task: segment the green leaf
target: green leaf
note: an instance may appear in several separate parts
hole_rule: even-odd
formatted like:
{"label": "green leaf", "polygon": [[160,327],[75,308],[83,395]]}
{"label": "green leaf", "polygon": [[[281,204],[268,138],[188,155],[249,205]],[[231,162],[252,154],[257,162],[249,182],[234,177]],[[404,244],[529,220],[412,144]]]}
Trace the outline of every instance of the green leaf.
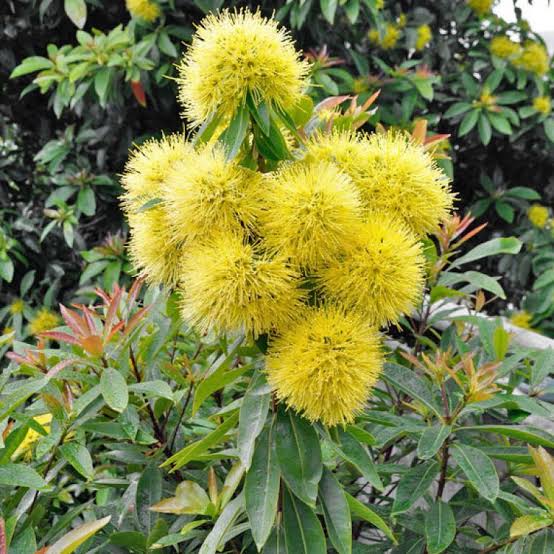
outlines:
{"label": "green leaf", "polygon": [[85,215],[90,216],[94,215],[96,208],[96,203],[94,191],[90,187],[80,188],[78,195],[77,200],[78,207]]}
{"label": "green leaf", "polygon": [[322,474],[322,463],[320,443],[314,427],[306,420],[298,416],[292,410],[286,411],[280,409],[277,416],[276,435],[276,450],[283,477],[294,494],[308,505],[315,506],[317,495],[318,484]]}
{"label": "green leaf", "polygon": [[242,462],[246,469],[250,467],[255,441],[262,430],[266,420],[269,407],[271,393],[264,376],[262,372],[256,372],[245,394],[240,408],[238,432],[238,445],[239,455]]}
{"label": "green leaf", "polygon": [[338,432],[340,440],[340,445],[332,444],[342,458],[353,465],[366,480],[373,486],[379,490],[383,490],[383,484],[377,472],[376,467],[367,450],[353,435],[339,429]]}
{"label": "green leaf", "polygon": [[494,502],[498,495],[499,491],[499,478],[495,466],[488,456],[478,449],[467,445],[456,443],[452,445],[451,452],[453,458],[458,464],[468,479],[473,485],[478,493],[491,502]]}
{"label": "green leaf", "polygon": [[495,202],[495,207],[496,211],[500,217],[508,223],[512,223],[514,219],[515,215],[515,211],[513,207],[508,203],[500,200]]}
{"label": "green leaf", "polygon": [[223,423],[213,431],[201,439],[190,444],[163,462],[160,467],[165,467],[172,465],[171,471],[175,471],[190,461],[196,459],[197,456],[204,454],[205,451],[214,446],[224,439],[225,435],[234,427],[238,420],[238,412],[235,412]]}
{"label": "green leaf", "polygon": [[159,513],[167,513],[176,515],[195,514],[206,514],[210,504],[210,500],[206,492],[196,483],[192,481],[183,481],[176,486],[175,496],[161,500],[150,506],[150,510]]}
{"label": "green leaf", "polygon": [[145,468],[140,477],[137,486],[135,500],[135,514],[137,522],[140,528],[147,534],[151,531],[157,518],[156,514],[152,512],[150,508],[154,505],[159,502],[162,496],[162,473],[156,466],[151,464]]}
{"label": "green leaf", "polygon": [[492,93],[498,87],[502,80],[504,73],[504,69],[496,69],[488,75],[484,83],[484,87],[488,88],[489,92]]}
{"label": "green leaf", "polygon": [[59,449],[62,456],[75,470],[88,480],[92,479],[94,475],[93,463],[91,455],[86,447],[76,442],[69,442],[62,445]]}
{"label": "green leaf", "polygon": [[425,533],[427,545],[427,550],[429,554],[440,554],[451,544],[455,537],[456,533],[456,524],[453,512],[449,505],[440,500],[432,505],[430,509],[425,515]]}
{"label": "green leaf", "polygon": [[503,289],[496,279],[480,272],[474,271],[468,271],[462,274],[462,275],[467,282],[476,287],[485,290],[494,294],[500,298],[505,299],[506,297]]}
{"label": "green leaf", "polygon": [[510,528],[510,538],[516,538],[514,537],[524,536],[544,528],[553,524],[553,517],[548,516],[545,511],[544,515],[539,514],[525,515],[515,519]]}
{"label": "green leaf", "polygon": [[30,397],[44,388],[48,384],[49,379],[45,377],[41,377],[36,379],[30,379],[24,382],[13,392],[3,397],[3,399],[0,403],[0,423]]}
{"label": "green leaf", "polygon": [[466,426],[458,428],[458,430],[473,430],[482,433],[496,433],[505,436],[517,439],[534,446],[541,446],[549,448],[554,448],[554,435],[542,429],[530,426],[522,425],[480,425],[478,426]]}
{"label": "green leaf", "polygon": [[111,68],[105,67],[98,71],[95,76],[94,81],[94,87],[95,91],[99,98],[101,105],[104,106],[108,95],[111,73]]}
{"label": "green leaf", "polygon": [[509,196],[529,200],[541,200],[541,195],[536,191],[528,187],[519,186],[511,188],[506,191],[505,196]]}
{"label": "green leaf", "polygon": [[334,22],[335,15],[338,2],[337,0],[320,0],[320,5],[321,11],[327,21],[331,24],[335,23]]}
{"label": "green leaf", "polygon": [[325,468],[319,486],[319,496],[322,507],[328,535],[332,544],[339,554],[350,554],[352,551],[352,530],[350,509],[347,502],[344,490],[332,473]]}
{"label": "green leaf", "polygon": [[312,508],[305,504],[288,491],[288,487],[285,487],[283,497],[283,519],[286,548],[287,554],[327,554],[325,537],[320,522]]}
{"label": "green leaf", "polygon": [[142,213],[149,210],[154,207],[162,203],[163,202],[162,198],[157,197],[149,200],[143,204],[137,209],[135,213]]}
{"label": "green leaf", "polygon": [[25,58],[20,65],[16,66],[10,75],[10,78],[16,78],[33,72],[53,68],[53,62],[49,59],[44,57],[38,56],[30,56],[32,57]]}
{"label": "green leaf", "polygon": [[462,120],[460,125],[458,129],[458,137],[461,137],[467,134],[474,128],[478,121],[480,110],[478,109],[473,109],[466,114]]}
{"label": "green leaf", "polygon": [[276,516],[280,481],[280,473],[273,446],[272,426],[268,426],[257,439],[251,466],[246,476],[244,488],[246,511],[250,522],[251,532],[259,552],[269,537]]}
{"label": "green leaf", "polygon": [[448,110],[444,113],[443,117],[448,119],[462,114],[470,110],[472,107],[470,103],[462,102],[457,102],[448,108]]}
{"label": "green leaf", "polygon": [[517,254],[521,249],[522,244],[520,240],[514,237],[504,237],[500,238],[495,238],[488,241],[477,246],[461,257],[453,261],[450,267],[452,268],[457,267],[466,263],[478,260],[483,258],[501,254]]}
{"label": "green leaf", "polygon": [[174,399],[173,393],[171,388],[167,382],[160,380],[155,380],[151,381],[146,381],[138,383],[134,383],[128,386],[128,390],[131,392],[144,394],[150,397],[163,398],[173,401]]}
{"label": "green leaf", "polygon": [[43,478],[31,467],[29,465],[23,464],[8,463],[0,466],[0,485],[12,487],[26,487],[32,489],[44,489],[47,485]]}
{"label": "green leaf", "polygon": [[195,415],[198,410],[206,398],[207,398],[215,392],[232,383],[252,368],[248,365],[231,370],[227,370],[224,364],[216,370],[216,371],[200,382],[196,389],[192,406],[192,415]]}
{"label": "green leaf", "polygon": [[244,511],[244,499],[242,493],[228,504],[220,515],[215,524],[203,543],[199,551],[199,554],[215,554],[227,534],[240,514]]}
{"label": "green leaf", "polygon": [[439,450],[448,436],[450,435],[452,428],[448,425],[436,424],[425,429],[421,436],[417,446],[417,456],[421,459],[426,460],[432,458]]}
{"label": "green leaf", "polygon": [[421,496],[426,493],[439,472],[439,466],[437,462],[433,460],[416,466],[410,469],[402,475],[399,484],[392,508],[392,514],[396,515],[407,511]]}
{"label": "green leaf", "polygon": [[266,102],[262,100],[258,105],[254,99],[249,91],[246,97],[246,103],[249,110],[256,123],[263,133],[264,135],[268,136],[270,131],[270,114],[269,107]]}
{"label": "green leaf", "polygon": [[383,375],[384,379],[395,388],[400,390],[423,404],[438,416],[442,417],[441,409],[433,396],[431,389],[425,380],[419,377],[409,368],[393,363],[386,363]]}
{"label": "green leaf", "polygon": [[263,133],[259,132],[258,128],[254,128],[254,137],[256,146],[261,154],[268,160],[279,161],[290,158],[290,154],[282,134],[273,117],[270,117],[270,123],[269,136],[266,137]]}
{"label": "green leaf", "polygon": [[237,155],[246,136],[249,120],[249,113],[247,107],[241,104],[238,108],[227,129],[223,133],[219,139],[225,146],[226,150],[226,156],[227,160],[232,160]]}
{"label": "green leaf", "polygon": [[346,499],[350,509],[351,513],[353,519],[361,519],[370,523],[382,531],[393,543],[397,544],[397,540],[389,526],[386,523],[381,517],[367,506],[346,492]]}
{"label": "green leaf", "polygon": [[66,14],[69,18],[79,29],[83,28],[86,22],[87,16],[87,8],[85,0],[64,0],[64,9]]}
{"label": "green leaf", "polygon": [[512,128],[509,122],[503,115],[494,112],[488,111],[488,117],[491,124],[494,129],[503,134],[509,135],[512,134]]}
{"label": "green leaf", "polygon": [[171,40],[167,32],[163,31],[159,34],[158,42],[158,46],[160,51],[171,57],[177,57],[178,53],[177,49]]}
{"label": "green leaf", "polygon": [[492,131],[490,123],[488,119],[485,114],[486,113],[481,113],[479,117],[478,124],[478,129],[479,135],[481,140],[484,145],[489,145],[492,135]]}
{"label": "green leaf", "polygon": [[12,260],[8,258],[8,259],[0,261],[0,278],[4,279],[5,281],[9,283],[12,281],[14,272],[14,264]]}
{"label": "green leaf", "polygon": [[282,525],[276,525],[272,530],[271,534],[263,550],[263,554],[287,554],[285,541],[284,532]]}
{"label": "green leaf", "polygon": [[126,381],[119,371],[111,368],[105,368],[102,373],[100,381],[100,385],[103,397],[109,407],[118,412],[123,412],[127,406],[128,402],[128,390]]}
{"label": "green leaf", "polygon": [[554,118],[549,118],[544,121],[543,125],[544,131],[548,139],[552,142],[554,142]]}
{"label": "green leaf", "polygon": [[86,523],[80,526],[66,534],[54,544],[48,548],[47,553],[50,554],[70,554],[110,522],[112,516],[108,516],[101,519]]}

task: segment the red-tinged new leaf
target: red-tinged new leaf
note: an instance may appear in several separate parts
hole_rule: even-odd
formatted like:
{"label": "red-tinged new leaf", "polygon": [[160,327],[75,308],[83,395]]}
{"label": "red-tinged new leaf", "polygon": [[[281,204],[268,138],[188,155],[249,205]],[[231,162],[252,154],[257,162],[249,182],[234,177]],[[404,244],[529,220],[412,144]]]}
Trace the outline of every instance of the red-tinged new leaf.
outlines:
{"label": "red-tinged new leaf", "polygon": [[147,306],[142,308],[134,314],[128,323],[125,329],[125,334],[128,335],[145,316],[149,310],[151,306]]}
{"label": "red-tinged new leaf", "polygon": [[101,337],[97,335],[91,335],[81,339],[80,344],[84,350],[93,356],[100,357],[103,353],[103,342]]}
{"label": "red-tinged new leaf", "polygon": [[381,90],[378,90],[372,94],[366,101],[362,106],[362,110],[365,111],[373,104],[380,94]]}
{"label": "red-tinged new leaf", "polygon": [[106,336],[110,331],[112,329],[112,325],[117,313],[118,308],[120,304],[123,291],[123,289],[116,287],[115,291],[108,308],[105,321],[104,328],[104,335]]}
{"label": "red-tinged new leaf", "polygon": [[146,98],[144,89],[140,81],[131,81],[131,88],[134,95],[137,101],[142,107],[146,107]]}
{"label": "red-tinged new leaf", "polygon": [[327,110],[332,109],[336,107],[347,100],[351,99],[352,97],[348,95],[344,95],[342,96],[335,96],[329,97],[320,102],[315,108],[314,112],[318,112],[322,110]]}
{"label": "red-tinged new leaf", "polygon": [[125,324],[125,322],[121,321],[114,326],[105,338],[105,342],[107,343],[112,340],[113,337],[120,331],[124,328]]}
{"label": "red-tinged new leaf", "polygon": [[47,372],[46,376],[50,378],[54,377],[62,370],[78,361],[77,359],[68,359],[60,362],[54,366]]}
{"label": "red-tinged new leaf", "polygon": [[52,331],[41,332],[39,336],[42,338],[46,338],[58,341],[59,342],[64,342],[70,344],[76,345],[80,345],[80,341],[76,338],[69,334],[64,332]]}
{"label": "red-tinged new leaf", "polygon": [[74,311],[67,308],[62,304],[60,304],[60,311],[65,322],[77,335],[83,335],[87,334],[87,327],[85,321]]}
{"label": "red-tinged new leaf", "polygon": [[137,278],[133,283],[129,291],[128,302],[129,307],[133,305],[135,302],[141,289],[144,282],[145,281],[141,278]]}

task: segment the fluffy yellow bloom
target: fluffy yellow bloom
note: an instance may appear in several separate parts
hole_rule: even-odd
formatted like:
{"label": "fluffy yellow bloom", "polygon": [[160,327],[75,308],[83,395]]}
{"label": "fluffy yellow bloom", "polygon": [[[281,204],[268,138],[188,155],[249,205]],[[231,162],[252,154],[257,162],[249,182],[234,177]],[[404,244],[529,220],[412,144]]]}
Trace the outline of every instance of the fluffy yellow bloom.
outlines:
{"label": "fluffy yellow bloom", "polygon": [[13,300],[9,306],[9,310],[10,314],[14,315],[22,313],[25,307],[25,304],[23,299],[17,298]]}
{"label": "fluffy yellow bloom", "polygon": [[146,202],[160,196],[162,186],[177,161],[187,159],[193,152],[192,146],[186,142],[182,134],[174,134],[164,137],[160,140],[148,140],[131,152],[121,179],[122,186],[126,190],[123,198],[124,204],[130,209],[138,209]]}
{"label": "fluffy yellow bloom", "polygon": [[511,315],[509,319],[512,324],[518,327],[525,329],[532,329],[531,322],[533,315],[524,310],[516,312]]}
{"label": "fluffy yellow bloom", "polygon": [[406,14],[401,12],[397,19],[397,24],[399,28],[403,28],[406,26],[408,19]]}
{"label": "fluffy yellow bloom", "polygon": [[526,42],[520,55],[512,62],[517,66],[537,75],[543,75],[548,71],[550,64],[549,54],[542,44],[532,41]]}
{"label": "fluffy yellow bloom", "polygon": [[303,293],[298,286],[300,275],[288,265],[283,257],[273,257],[264,252],[259,245],[253,246],[244,242],[243,237],[230,234],[220,234],[202,244],[193,245],[188,252],[182,270],[182,293],[181,312],[184,319],[201,330],[214,329],[227,332],[242,331],[256,336],[287,324],[292,320],[300,306]]}
{"label": "fluffy yellow bloom", "polygon": [[265,209],[261,217],[261,228],[267,244],[270,249],[291,257],[293,261],[303,268],[314,269],[323,262],[331,260],[349,243],[362,216],[362,204],[358,190],[349,177],[330,162],[297,162],[283,165],[273,176],[269,177],[264,196]]}
{"label": "fluffy yellow bloom", "polygon": [[482,16],[490,12],[494,3],[494,0],[466,0],[471,9],[478,15]]}
{"label": "fluffy yellow bloom", "polygon": [[243,229],[253,229],[259,212],[259,204],[257,197],[261,183],[261,174],[245,168],[232,161],[226,161],[224,149],[217,143],[212,147],[208,146],[176,162],[172,171],[167,178],[163,193],[164,205],[173,233],[173,240],[185,242],[196,237],[203,237],[215,231],[228,232],[239,232]]}
{"label": "fluffy yellow bloom", "polygon": [[551,100],[549,96],[538,96],[533,99],[533,106],[537,111],[546,115],[551,112]]}
{"label": "fluffy yellow bloom", "polygon": [[428,45],[432,38],[432,32],[430,26],[426,24],[424,24],[417,27],[416,34],[416,38],[415,49],[419,51],[424,49]]}
{"label": "fluffy yellow bloom", "polygon": [[329,426],[349,424],[362,409],[369,394],[380,374],[382,363],[378,334],[360,314],[347,312],[333,304],[318,308],[307,308],[302,316],[277,338],[271,341],[266,363],[268,381],[274,389],[279,399],[312,421],[320,421]]}
{"label": "fluffy yellow bloom", "polygon": [[199,26],[191,46],[178,68],[179,98],[185,109],[185,116],[198,124],[216,112],[228,117],[232,115],[244,99],[246,92],[250,92],[256,101],[261,100],[288,109],[297,103],[306,85],[307,63],[301,60],[290,36],[285,30],[278,28],[275,20],[263,18],[259,13],[244,11],[234,13],[225,10],[220,14],[207,16]]}
{"label": "fluffy yellow bloom", "polygon": [[513,41],[506,36],[496,36],[491,40],[490,45],[490,50],[492,54],[498,57],[505,59],[511,58],[515,56],[521,52],[521,46],[518,42]]}
{"label": "fluffy yellow bloom", "polygon": [[161,139],[148,141],[132,152],[126,165],[121,181],[125,191],[122,199],[131,231],[131,237],[129,245],[130,255],[134,265],[149,282],[159,284],[163,283],[172,286],[177,282],[180,262],[182,258],[182,246],[174,237],[168,221],[166,210],[161,203],[147,209],[141,210],[148,201],[161,201],[164,186],[169,175],[177,162],[191,157],[194,153],[193,147],[184,141],[183,135],[171,135]]}
{"label": "fluffy yellow bloom", "polygon": [[549,216],[549,212],[547,207],[538,204],[534,204],[528,209],[527,214],[529,220],[535,227],[540,228],[544,228],[548,222]]}
{"label": "fluffy yellow bloom", "polygon": [[357,137],[350,133],[336,133],[329,135],[317,135],[308,145],[307,158],[316,160],[333,159],[344,172],[350,176],[358,187],[369,211],[401,218],[415,234],[420,235],[434,231],[451,211],[454,197],[450,189],[448,177],[439,169],[430,155],[419,145],[413,142],[407,134],[389,131],[389,132]]}
{"label": "fluffy yellow bloom", "polygon": [[180,267],[184,249],[183,245],[175,240],[168,221],[167,213],[163,206],[158,205],[138,214],[130,212],[127,216],[131,232],[129,244],[129,252],[132,263],[142,276],[150,283],[174,286],[178,283]]}
{"label": "fluffy yellow bloom", "polygon": [[[18,458],[22,455],[27,454],[33,446],[39,439],[42,435],[33,429],[31,427],[27,432],[23,440],[12,455],[11,459],[14,460]],[[52,418],[52,414],[49,413],[33,417],[33,420],[42,426],[48,433],[50,430],[50,425]]]}
{"label": "fluffy yellow bloom", "polygon": [[42,332],[50,330],[58,326],[61,322],[60,318],[57,314],[46,308],[41,308],[30,322],[29,325],[29,332],[34,335],[36,335]]}
{"label": "fluffy yellow bloom", "polygon": [[400,37],[401,32],[400,28],[396,25],[392,23],[386,23],[385,29],[382,39],[380,36],[378,30],[374,29],[370,30],[368,34],[369,39],[372,43],[377,45],[386,50],[391,49],[395,47]]}
{"label": "fluffy yellow bloom", "polygon": [[161,12],[159,6],[154,2],[150,0],[126,0],[126,7],[129,12],[134,18],[138,18],[150,23],[159,18]]}
{"label": "fluffy yellow bloom", "polygon": [[391,220],[376,215],[363,225],[356,236],[352,238],[352,245],[342,256],[320,272],[318,279],[319,286],[327,299],[340,303],[347,309],[355,310],[363,314],[371,324],[379,326],[397,322],[401,315],[410,312],[421,297],[424,284],[424,258],[419,244],[411,233]]}

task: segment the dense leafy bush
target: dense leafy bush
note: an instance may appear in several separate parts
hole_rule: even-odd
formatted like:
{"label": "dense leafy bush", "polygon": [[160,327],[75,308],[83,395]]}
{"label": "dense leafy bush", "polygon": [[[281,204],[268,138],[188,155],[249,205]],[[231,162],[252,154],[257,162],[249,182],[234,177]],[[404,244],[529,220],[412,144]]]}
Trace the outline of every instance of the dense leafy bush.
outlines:
{"label": "dense leafy bush", "polygon": [[[118,236],[82,255],[87,264],[82,284],[101,274],[108,290],[96,289],[93,302],[31,313],[26,301],[36,276],[31,270],[18,284],[17,296],[1,314],[13,326],[0,345],[10,361],[0,378],[0,551],[17,552],[247,552],[321,554],[328,552],[548,552],[554,543],[552,434],[542,427],[552,419],[552,405],[540,399],[547,393],[553,352],[517,347],[500,321],[481,316],[489,295],[507,297],[498,279],[475,270],[475,265],[504,254],[504,265],[522,248],[518,239],[494,237],[472,248],[485,227],[451,214],[451,196],[440,135],[427,137],[424,122],[415,123],[411,134],[396,130],[362,134],[358,128],[375,116],[374,97],[342,107],[341,97],[314,104],[302,91],[308,65],[297,56],[287,35],[262,18],[244,13],[208,18],[178,71],[180,101],[200,125],[192,136],[170,135],[133,149],[122,179],[124,209],[131,228],[130,256],[150,286],[144,290],[141,278],[127,288],[114,284],[128,265]],[[80,136],[70,127],[62,140],[44,147],[39,158],[58,178],[46,201],[52,222],[43,234],[58,232],[68,245],[81,239],[76,220],[95,211],[102,187],[113,187],[108,174],[90,176],[78,150],[63,148]],[[548,258],[549,211],[534,205],[527,213],[534,232],[523,234],[535,257],[529,264],[537,273]],[[160,17],[157,3],[128,2],[149,19]],[[25,317],[37,344],[19,341]],[[525,208],[531,193],[512,189],[510,195]],[[459,298],[470,311],[462,316],[449,303]],[[21,245],[5,240],[5,253],[17,252]],[[536,289],[551,285],[541,276]],[[353,19],[353,2],[343,6]],[[82,169],[80,182],[70,178]]]}

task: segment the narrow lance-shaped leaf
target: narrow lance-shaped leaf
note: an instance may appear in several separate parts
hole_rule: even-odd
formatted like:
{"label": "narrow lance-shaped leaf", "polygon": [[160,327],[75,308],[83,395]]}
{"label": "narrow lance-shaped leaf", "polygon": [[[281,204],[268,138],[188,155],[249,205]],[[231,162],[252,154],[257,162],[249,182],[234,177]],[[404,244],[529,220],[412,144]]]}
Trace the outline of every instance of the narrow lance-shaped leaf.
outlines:
{"label": "narrow lance-shaped leaf", "polygon": [[407,471],[401,478],[393,504],[392,511],[393,515],[402,513],[406,511],[423,495],[427,492],[438,473],[439,467],[437,462],[433,460],[416,466]]}
{"label": "narrow lance-shaped leaf", "polygon": [[430,510],[425,515],[425,533],[427,544],[427,549],[429,554],[439,554],[447,549],[454,539],[456,534],[456,524],[453,512],[449,505],[443,502],[439,501],[432,505]]}
{"label": "narrow lance-shaped leaf", "polygon": [[275,520],[279,493],[280,473],[274,450],[272,432],[273,426],[268,426],[261,434],[256,442],[252,464],[246,476],[244,488],[246,510],[250,523],[252,535],[259,551],[263,547],[269,536]]}
{"label": "narrow lance-shaped leaf", "polygon": [[346,498],[344,490],[332,473],[325,469],[319,487],[319,496],[321,503],[328,535],[335,549],[341,554],[350,554],[352,550],[352,527],[350,510]]}
{"label": "narrow lance-shaped leaf", "polygon": [[295,495],[309,505],[314,506],[317,495],[318,484],[322,473],[322,463],[319,439],[313,427],[304,419],[289,411],[280,410],[277,416],[276,435],[276,448],[277,456],[282,473],[285,480]]}

